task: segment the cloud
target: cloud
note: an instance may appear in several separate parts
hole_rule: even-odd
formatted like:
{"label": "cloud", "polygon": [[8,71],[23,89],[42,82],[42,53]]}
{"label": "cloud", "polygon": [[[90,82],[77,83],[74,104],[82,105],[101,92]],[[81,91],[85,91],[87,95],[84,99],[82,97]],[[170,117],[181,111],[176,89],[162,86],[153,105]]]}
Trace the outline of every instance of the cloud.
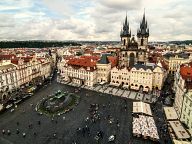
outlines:
{"label": "cloud", "polygon": [[126,11],[127,10],[131,10],[140,9],[141,5],[141,0],[117,0],[119,1],[115,0],[98,0],[99,4],[100,4],[106,7],[106,8],[110,8],[118,10],[122,10]]}
{"label": "cloud", "polygon": [[46,40],[120,40],[119,33],[125,18],[126,12],[127,11],[128,18],[132,32],[132,34],[136,34],[137,29],[142,18],[144,7],[145,9],[150,31],[150,36],[149,40],[153,41],[156,40],[177,40],[192,39],[192,17],[191,15],[192,11],[189,0],[163,0],[159,1],[143,0],[94,0],[90,1],[84,0],[54,0],[54,2],[51,0],[6,0],[6,2],[0,2],[0,40],[29,40],[27,39]]}

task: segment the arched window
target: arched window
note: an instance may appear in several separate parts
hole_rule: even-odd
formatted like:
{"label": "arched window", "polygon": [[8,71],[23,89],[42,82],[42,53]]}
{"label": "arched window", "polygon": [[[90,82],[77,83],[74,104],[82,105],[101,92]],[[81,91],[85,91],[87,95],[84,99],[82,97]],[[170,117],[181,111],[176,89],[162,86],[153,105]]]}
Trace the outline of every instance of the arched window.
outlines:
{"label": "arched window", "polygon": [[123,43],[124,46],[126,42],[126,41],[124,38]]}

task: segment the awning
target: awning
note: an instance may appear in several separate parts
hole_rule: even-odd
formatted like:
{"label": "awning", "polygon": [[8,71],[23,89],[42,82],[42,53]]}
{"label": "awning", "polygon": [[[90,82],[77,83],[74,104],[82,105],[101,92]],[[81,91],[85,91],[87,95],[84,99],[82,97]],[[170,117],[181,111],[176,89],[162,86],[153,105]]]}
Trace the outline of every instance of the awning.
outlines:
{"label": "awning", "polygon": [[131,86],[131,89],[138,90],[139,90],[139,87],[133,86]]}
{"label": "awning", "polygon": [[103,81],[99,84],[102,85],[106,83],[107,82]]}
{"label": "awning", "polygon": [[120,85],[121,84],[115,83],[110,83],[110,85],[119,87]]}
{"label": "awning", "polygon": [[123,85],[123,88],[129,88],[129,85]]}
{"label": "awning", "polygon": [[191,136],[189,134],[182,125],[180,121],[176,120],[177,121],[169,121],[169,123],[171,126],[171,127],[173,130],[175,134],[175,136],[178,137],[176,138],[181,140],[184,139],[189,139]]}
{"label": "awning", "polygon": [[178,118],[178,116],[174,108],[175,107],[164,107],[164,109],[167,120],[177,120]]}
{"label": "awning", "polygon": [[149,90],[149,88],[143,88],[143,91],[148,92]]}

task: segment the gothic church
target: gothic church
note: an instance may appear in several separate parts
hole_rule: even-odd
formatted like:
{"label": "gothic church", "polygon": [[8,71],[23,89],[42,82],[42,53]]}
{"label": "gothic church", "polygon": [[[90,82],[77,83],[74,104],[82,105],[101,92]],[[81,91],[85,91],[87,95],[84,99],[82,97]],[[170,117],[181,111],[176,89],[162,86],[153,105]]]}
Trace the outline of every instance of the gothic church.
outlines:
{"label": "gothic church", "polygon": [[125,21],[123,24],[123,28],[122,28],[120,33],[121,41],[121,49],[119,55],[119,62],[118,66],[122,68],[123,67],[132,67],[137,63],[145,64],[147,60],[147,53],[146,55],[148,42],[149,33],[149,29],[147,23],[147,21],[145,17],[145,12],[143,15],[143,18],[140,24],[140,28],[137,31],[137,41],[136,41],[134,36],[131,36],[131,31],[129,27],[129,23],[126,15]]}

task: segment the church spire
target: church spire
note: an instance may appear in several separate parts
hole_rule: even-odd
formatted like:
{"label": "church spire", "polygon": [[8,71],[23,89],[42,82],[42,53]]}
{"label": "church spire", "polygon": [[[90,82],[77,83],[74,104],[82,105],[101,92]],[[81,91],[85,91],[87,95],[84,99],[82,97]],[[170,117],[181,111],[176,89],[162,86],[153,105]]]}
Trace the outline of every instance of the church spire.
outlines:
{"label": "church spire", "polygon": [[123,24],[123,28],[120,36],[123,37],[131,37],[129,27],[129,23],[127,18],[127,14],[126,12],[125,22]]}
{"label": "church spire", "polygon": [[127,14],[126,12],[125,24],[126,26],[127,24]]}
{"label": "church spire", "polygon": [[141,23],[140,22],[140,27],[137,33],[137,36],[140,37],[149,37],[149,30],[148,25],[145,14],[145,8],[144,10],[143,17]]}

